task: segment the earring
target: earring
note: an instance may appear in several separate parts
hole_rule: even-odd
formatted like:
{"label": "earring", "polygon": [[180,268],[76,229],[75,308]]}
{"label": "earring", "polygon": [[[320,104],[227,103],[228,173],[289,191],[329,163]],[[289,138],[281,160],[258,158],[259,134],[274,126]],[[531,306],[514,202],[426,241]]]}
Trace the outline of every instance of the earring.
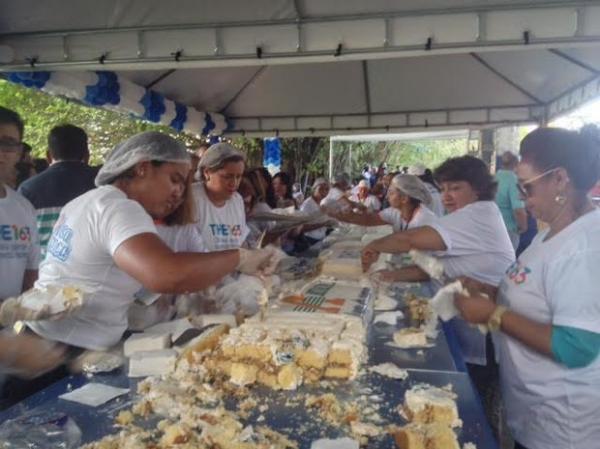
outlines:
{"label": "earring", "polygon": [[565,195],[561,193],[561,194],[556,195],[555,200],[556,203],[560,205],[564,205],[565,204],[567,199]]}

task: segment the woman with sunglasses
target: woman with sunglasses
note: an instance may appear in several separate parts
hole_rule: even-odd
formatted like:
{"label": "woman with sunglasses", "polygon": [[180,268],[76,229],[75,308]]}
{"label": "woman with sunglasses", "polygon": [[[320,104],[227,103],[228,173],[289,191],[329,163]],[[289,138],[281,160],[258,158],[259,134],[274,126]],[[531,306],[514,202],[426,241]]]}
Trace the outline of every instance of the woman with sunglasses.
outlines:
{"label": "woman with sunglasses", "polygon": [[600,146],[598,140],[584,134],[557,128],[541,128],[529,134],[521,143],[521,161],[518,167],[519,186],[528,208],[536,218],[548,224],[508,270],[494,299],[477,295],[478,285],[472,285],[471,296],[457,295],[455,302],[465,320],[474,323],[486,323],[495,334],[500,356],[500,377],[508,424],[520,449],[586,449],[598,446],[600,438],[599,404],[600,400],[600,284],[597,279],[600,262],[600,211],[593,207],[587,193],[600,177]]}

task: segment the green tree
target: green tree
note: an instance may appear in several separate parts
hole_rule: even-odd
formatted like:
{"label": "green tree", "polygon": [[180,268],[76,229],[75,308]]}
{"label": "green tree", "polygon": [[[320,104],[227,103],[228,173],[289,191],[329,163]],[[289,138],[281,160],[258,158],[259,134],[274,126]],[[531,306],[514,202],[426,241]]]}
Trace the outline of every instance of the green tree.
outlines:
{"label": "green tree", "polygon": [[197,138],[182,133],[178,133],[172,128],[148,122],[105,109],[87,106],[75,101],[50,95],[40,91],[11,83],[5,80],[0,80],[0,105],[17,111],[26,123],[24,141],[32,145],[34,157],[44,157],[47,149],[47,136],[50,130],[56,125],[68,123],[79,126],[85,130],[89,136],[90,156],[90,164],[95,165],[102,164],[106,155],[116,144],[137,133],[150,130],[160,131],[182,140],[190,147],[200,142]]}

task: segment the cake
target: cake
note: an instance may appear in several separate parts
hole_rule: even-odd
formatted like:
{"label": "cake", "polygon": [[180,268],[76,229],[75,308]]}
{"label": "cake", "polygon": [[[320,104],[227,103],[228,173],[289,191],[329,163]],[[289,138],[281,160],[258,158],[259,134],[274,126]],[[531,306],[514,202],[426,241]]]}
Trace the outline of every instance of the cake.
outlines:
{"label": "cake", "polygon": [[346,380],[355,378],[366,355],[365,341],[366,333],[360,317],[319,313],[306,313],[272,310],[262,322],[258,316],[251,318],[222,337],[218,344],[202,363],[214,373],[227,376],[232,383],[242,386],[258,383],[270,388],[292,390],[304,383],[313,383],[325,378]]}
{"label": "cake", "polygon": [[141,377],[162,375],[167,374],[173,371],[177,357],[177,352],[172,349],[161,349],[163,350],[149,351],[142,351],[132,354],[129,361],[129,377]]}
{"label": "cake", "polygon": [[387,362],[389,363],[384,363],[370,367],[367,371],[372,372],[391,378],[401,380],[405,380],[408,376],[408,371],[400,368],[394,364]]}
{"label": "cake", "polygon": [[432,313],[431,306],[428,300],[424,298],[420,298],[410,293],[405,301],[409,311],[409,315],[412,320],[420,321],[427,321],[431,317]]}
{"label": "cake", "polygon": [[459,417],[455,400],[457,395],[448,388],[441,388],[426,384],[419,384],[414,386],[409,390],[405,392],[404,405],[403,410],[410,422],[421,424],[443,424],[450,427],[461,427],[462,423]]}
{"label": "cake", "polygon": [[396,444],[399,449],[460,449],[458,443],[455,433],[451,428],[442,424],[430,424],[426,425],[422,424],[411,423],[398,429],[394,433],[394,437]]}
{"label": "cake", "polygon": [[422,347],[428,345],[426,334],[424,330],[419,328],[410,327],[408,328],[404,328],[394,332],[393,336],[393,340],[395,345],[401,348],[405,348]]}
{"label": "cake", "polygon": [[356,248],[333,249],[330,254],[325,259],[322,266],[322,274],[326,276],[331,276],[337,279],[355,280],[359,278],[363,275],[361,260],[361,247]]}
{"label": "cake", "polygon": [[160,350],[169,348],[171,344],[171,334],[168,333],[164,334],[157,334],[135,333],[130,336],[124,343],[123,349],[125,357],[129,357],[137,352]]}

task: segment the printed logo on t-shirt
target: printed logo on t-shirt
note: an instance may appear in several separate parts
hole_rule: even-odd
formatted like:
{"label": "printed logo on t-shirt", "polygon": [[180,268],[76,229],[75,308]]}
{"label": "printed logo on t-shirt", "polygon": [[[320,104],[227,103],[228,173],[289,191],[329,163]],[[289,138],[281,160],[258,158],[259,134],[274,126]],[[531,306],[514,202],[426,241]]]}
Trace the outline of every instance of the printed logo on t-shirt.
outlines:
{"label": "printed logo on t-shirt", "polygon": [[73,236],[73,230],[64,223],[56,228],[53,232],[47,247],[47,252],[62,262],[66,261],[70,254],[72,249],[71,246],[71,240]]}
{"label": "printed logo on t-shirt", "polygon": [[237,224],[236,225],[220,224],[209,224],[213,237],[229,237],[231,236],[236,237],[240,237],[242,233],[241,225]]}
{"label": "printed logo on t-shirt", "polygon": [[515,284],[519,285],[526,282],[528,274],[531,273],[531,269],[525,266],[522,266],[519,261],[515,261],[508,269],[506,273],[511,281],[512,280]]}
{"label": "printed logo on t-shirt", "polygon": [[0,224],[0,259],[20,259],[27,258],[31,247],[31,231],[29,226],[21,226],[14,224]]}
{"label": "printed logo on t-shirt", "polygon": [[11,225],[7,224],[2,224],[0,227],[0,241],[19,242],[31,242],[31,234],[29,226],[19,226],[15,224]]}

